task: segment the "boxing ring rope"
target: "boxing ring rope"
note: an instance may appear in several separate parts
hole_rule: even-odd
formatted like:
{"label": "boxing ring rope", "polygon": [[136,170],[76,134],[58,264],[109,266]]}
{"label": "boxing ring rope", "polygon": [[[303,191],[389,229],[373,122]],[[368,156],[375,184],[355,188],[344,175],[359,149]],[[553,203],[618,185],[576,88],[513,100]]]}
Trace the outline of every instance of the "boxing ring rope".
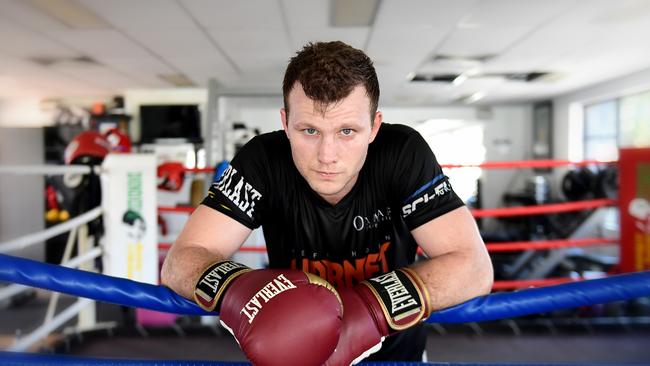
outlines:
{"label": "boxing ring rope", "polygon": [[[9,366],[40,365],[38,366],[56,366],[60,365],[73,366],[83,366],[87,365],[96,366],[204,366],[250,366],[250,363],[240,362],[204,361],[192,360],[135,360],[113,359],[95,359],[69,356],[16,353],[0,352],[3,357],[0,361],[0,365]],[[439,366],[451,366],[455,365],[460,366],[581,366],[581,364],[571,363],[572,364],[561,363],[545,364],[533,363],[529,364],[513,363],[491,363],[487,364],[477,363],[465,363],[429,362],[425,363],[417,362],[394,362],[362,362],[358,365],[379,366],[420,366],[424,365]],[[618,365],[599,363],[598,366],[618,366]]]}
{"label": "boxing ring rope", "polygon": [[68,165],[64,166],[58,165],[31,165],[27,166],[9,165],[0,166],[0,174],[29,175],[48,175],[73,174],[87,174],[91,172],[91,168],[89,166],[81,165]]}
{"label": "boxing ring rope", "polygon": [[[611,199],[594,199],[570,202],[498,208],[480,209],[470,209],[472,215],[476,218],[494,217],[499,218],[563,213],[597,209],[607,207],[616,206],[619,201]],[[543,250],[576,247],[588,247],[614,245],[620,241],[616,238],[581,238],[579,239],[566,239],[508,242],[485,243],[489,252],[506,252],[532,250]],[[558,167],[569,166],[573,167],[577,166],[582,167],[596,165],[616,165],[616,161],[603,161],[589,160],[576,162],[564,160],[535,160],[531,161],[500,161],[477,164],[450,164],[442,165],[443,168],[458,168],[477,167],[489,169],[536,168]],[[496,280],[492,289],[497,290],[513,289],[557,284],[577,280],[567,276],[565,278],[515,280]],[[167,206],[158,206],[159,213],[184,213],[191,214],[195,208],[190,206],[171,207]],[[238,251],[242,253],[266,253],[266,248],[262,246],[242,246]],[[202,168],[200,169],[185,169],[186,172],[199,173],[209,173],[214,171],[210,168]],[[173,243],[162,242],[157,246],[162,250],[169,250]],[[418,254],[422,254],[422,250],[418,247]]]}
{"label": "boxing ring rope", "polygon": [[494,217],[505,217],[520,216],[570,212],[592,209],[608,206],[613,206],[617,204],[617,200],[605,199],[597,199],[593,200],[586,200],[582,201],[528,206],[506,207],[502,208],[480,209],[471,209],[472,214],[475,218]]}
{"label": "boxing ring rope", "polygon": [[619,162],[615,161],[583,160],[583,161],[556,160],[544,159],[546,160],[523,160],[501,161],[494,161],[477,164],[441,164],[441,168],[468,168],[503,169],[534,168],[570,167],[584,167],[594,165],[615,165]]}
{"label": "boxing ring rope", "polygon": [[[475,218],[494,217],[508,217],[517,216],[536,215],[552,213],[558,213],[579,211],[589,209],[593,209],[608,206],[613,206],[617,204],[617,200],[605,199],[597,199],[593,200],[587,200],[575,202],[560,203],[528,206],[509,207],[486,209],[471,209],[470,211]],[[192,213],[196,208],[189,206],[170,207],[169,206],[158,206],[159,212],[169,212]]]}
{"label": "boxing ring rope", "polygon": [[[557,285],[514,292],[493,294],[476,298],[455,306],[435,312],[426,320],[431,323],[463,323],[495,320],[576,307],[632,299],[650,295],[650,271]],[[203,311],[193,302],[184,298],[165,287],[151,285],[130,280],[43,263],[27,259],[0,254],[0,280],[13,282],[106,302],[172,313],[191,315],[218,315]],[[11,365],[13,359],[19,364],[82,364],[161,364],[159,361],[141,361],[123,360],[119,363],[114,360],[100,360],[52,357],[37,355],[5,354],[0,364]],[[82,299],[60,314],[56,320],[38,329],[38,333],[33,333],[30,337],[13,345],[10,350],[24,350],[29,342],[33,342],[32,338],[41,337],[62,324],[88,304],[90,300]],[[202,361],[170,361],[169,365],[202,365],[229,364],[233,363],[206,363]],[[393,363],[401,365],[406,363]]]}
{"label": "boxing ring rope", "polygon": [[[650,296],[650,271],[646,271],[572,283],[507,293],[500,293],[482,296],[450,308],[436,312],[426,321],[438,323],[462,323],[495,320],[576,307]],[[172,313],[190,315],[217,315],[203,310],[192,301],[182,297],[166,287],[147,284],[125,279],[43,263],[27,259],[0,254],[0,280],[12,282],[106,302]]]}
{"label": "boxing ring rope", "polygon": [[602,246],[606,245],[619,244],[619,238],[582,238],[580,239],[567,239],[547,240],[525,241],[502,242],[498,243],[486,243],[487,250],[491,253],[498,252],[507,252],[527,250],[554,249],[573,247]]}
{"label": "boxing ring rope", "polygon": [[[99,206],[64,222],[48,228],[44,230],[26,235],[0,243],[0,254],[22,249],[43,243],[47,240],[68,232],[69,233],[61,262],[59,266],[63,267],[79,267],[90,261],[103,255],[103,251],[101,247],[88,248],[89,241],[87,224],[102,216],[103,209]],[[9,349],[13,351],[23,351],[58,328],[77,315],[81,316],[81,311],[95,302],[89,299],[80,299],[54,316],[60,293],[55,293],[50,297],[45,318],[42,324],[28,334],[17,339]],[[46,165],[42,166],[0,166],[0,174],[33,175],[88,174],[93,168],[86,166],[59,166]],[[13,283],[0,289],[0,301],[11,298],[31,288],[17,283]],[[72,250],[76,243],[79,254],[71,259]],[[95,167],[95,172],[100,168]]]}
{"label": "boxing ring rope", "polygon": [[[650,271],[614,276],[600,279],[579,281],[509,293],[500,293],[479,297],[453,307],[435,312],[426,322],[433,323],[467,323],[502,319],[557,310],[650,296]],[[80,309],[91,303],[89,299],[171,313],[190,315],[218,315],[203,311],[191,301],[181,297],[167,288],[44,263],[0,254],[0,280],[18,283],[87,298],[78,300],[73,306],[73,310],[67,308],[61,319],[74,316],[75,310]],[[75,365],[80,364],[107,365],[248,365],[244,363],[197,361],[162,361],[106,360],[0,352],[0,365],[27,364]],[[615,244],[618,239],[589,238],[570,240],[548,240],[538,242],[539,246],[532,242],[487,243],[491,251],[509,251],[533,249],[553,249],[563,247]],[[613,164],[614,162],[591,161],[585,162],[553,161],[498,162],[470,165],[445,165],[446,168],[472,167],[493,168],[512,168],[525,166],[532,167],[569,166],[585,166],[595,164]],[[547,206],[563,205],[564,212],[595,208],[615,204],[614,200],[593,200],[568,204],[542,205]],[[516,207],[500,209],[480,210],[474,217],[527,215],[516,211],[533,207]],[[159,207],[159,212],[193,212],[193,207]],[[67,318],[41,331],[44,335],[60,326]],[[266,252],[264,247],[245,248],[241,251]],[[211,173],[213,169],[187,169],[195,173]],[[95,257],[102,254],[99,247],[85,255]],[[557,207],[543,208],[538,214],[554,212]],[[63,263],[72,266],[84,261],[80,258]],[[395,362],[389,365],[420,365],[422,363]],[[16,343],[10,350],[20,350],[23,345]],[[171,244],[160,243],[161,250],[168,248]],[[568,279],[547,279],[545,280],[562,282]],[[388,365],[387,363],[364,363],[372,365]]]}
{"label": "boxing ring rope", "polygon": [[0,253],[5,253],[16,250],[22,249],[49,239],[69,231],[74,228],[87,223],[97,218],[102,215],[102,207],[97,207],[89,211],[67,221],[44,230],[17,238],[4,242],[0,243]]}

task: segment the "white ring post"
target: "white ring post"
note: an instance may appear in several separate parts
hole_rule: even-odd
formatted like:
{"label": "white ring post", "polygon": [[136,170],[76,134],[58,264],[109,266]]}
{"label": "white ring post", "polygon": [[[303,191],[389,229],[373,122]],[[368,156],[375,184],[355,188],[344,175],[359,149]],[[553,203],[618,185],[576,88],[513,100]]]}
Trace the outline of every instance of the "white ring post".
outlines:
{"label": "white ring post", "polygon": [[[96,323],[96,302],[93,301],[92,303],[82,309],[79,314],[78,319],[77,328],[82,329],[90,329],[94,327]],[[79,255],[86,255],[91,249],[94,241],[94,237],[88,237],[88,225],[79,227],[78,234],[78,244],[77,246]],[[83,261],[85,262],[80,262],[79,269],[89,271],[95,271],[94,263],[89,261]]]}

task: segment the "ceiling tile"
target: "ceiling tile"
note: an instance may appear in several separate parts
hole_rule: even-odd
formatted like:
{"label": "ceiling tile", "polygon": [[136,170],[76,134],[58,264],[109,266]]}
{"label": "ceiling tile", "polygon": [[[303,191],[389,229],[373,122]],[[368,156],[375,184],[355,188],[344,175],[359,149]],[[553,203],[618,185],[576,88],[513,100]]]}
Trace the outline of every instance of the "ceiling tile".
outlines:
{"label": "ceiling tile", "polygon": [[81,4],[103,18],[116,28],[123,29],[195,29],[196,26],[194,22],[177,2],[172,0],[112,0],[108,1],[104,0],[76,0]]}
{"label": "ceiling tile", "polygon": [[243,72],[255,70],[265,69],[271,66],[286,65],[287,61],[293,52],[290,48],[284,32],[281,30],[262,30],[251,29],[247,30],[210,30],[209,34],[223,49],[227,55],[238,64]]}
{"label": "ceiling tile", "polygon": [[205,28],[211,29],[244,30],[261,30],[272,29],[279,30],[283,29],[282,19],[280,6],[278,1],[264,0],[240,0],[236,1],[222,0],[181,0],[181,2],[198,21]]}
{"label": "ceiling tile", "polygon": [[80,56],[80,54],[72,49],[42,35],[37,31],[31,30],[13,22],[14,21],[3,16],[0,16],[0,52],[27,59],[31,57],[47,57],[60,58]]}
{"label": "ceiling tile", "polygon": [[330,27],[330,8],[331,2],[328,0],[314,0],[310,1],[298,0],[281,0],[282,9],[285,11],[285,17],[290,29],[296,30],[300,30],[304,28],[326,28]]}
{"label": "ceiling tile", "polygon": [[62,30],[69,29],[69,27],[57,20],[49,16],[43,12],[30,5],[28,1],[23,0],[19,1],[13,0],[0,0],[0,4],[1,14],[8,19],[12,19],[32,29],[41,31]]}
{"label": "ceiling tile", "polygon": [[317,42],[321,41],[325,42],[332,41],[341,41],[359,49],[363,49],[367,40],[369,33],[369,28],[362,27],[346,28],[304,28],[290,32],[293,43],[292,52],[286,55],[287,61],[296,52],[303,48],[308,42]]}
{"label": "ceiling tile", "polygon": [[412,0],[408,1],[381,1],[375,23],[375,28],[391,29],[431,27],[446,27],[456,23],[460,18],[466,14],[478,0],[456,0],[452,1],[444,0]]}

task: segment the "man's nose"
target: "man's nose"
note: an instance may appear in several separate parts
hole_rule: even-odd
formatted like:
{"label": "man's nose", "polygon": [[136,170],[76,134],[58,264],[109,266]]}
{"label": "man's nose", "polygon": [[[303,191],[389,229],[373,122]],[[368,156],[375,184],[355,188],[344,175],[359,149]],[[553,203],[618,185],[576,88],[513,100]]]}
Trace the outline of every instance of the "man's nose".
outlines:
{"label": "man's nose", "polygon": [[323,164],[329,164],[336,163],[338,158],[337,145],[334,136],[323,136],[321,140],[319,145],[318,156],[319,162]]}

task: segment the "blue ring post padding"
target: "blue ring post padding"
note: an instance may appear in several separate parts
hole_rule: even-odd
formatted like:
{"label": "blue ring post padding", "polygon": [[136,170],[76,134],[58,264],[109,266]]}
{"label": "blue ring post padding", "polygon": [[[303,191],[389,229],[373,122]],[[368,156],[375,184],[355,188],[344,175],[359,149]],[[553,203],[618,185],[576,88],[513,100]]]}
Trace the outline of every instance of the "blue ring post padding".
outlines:
{"label": "blue ring post padding", "polygon": [[[452,307],[435,312],[429,318],[427,322],[450,323],[476,322],[507,318],[575,307],[650,296],[650,271],[646,271],[572,283],[525,290],[511,293],[502,293],[483,296]],[[0,254],[0,280],[8,281],[65,293],[101,301],[166,312],[191,315],[217,315],[200,309],[195,303],[178,295],[166,287],[146,284],[126,279],[113,277],[39,262],[27,259]]]}

